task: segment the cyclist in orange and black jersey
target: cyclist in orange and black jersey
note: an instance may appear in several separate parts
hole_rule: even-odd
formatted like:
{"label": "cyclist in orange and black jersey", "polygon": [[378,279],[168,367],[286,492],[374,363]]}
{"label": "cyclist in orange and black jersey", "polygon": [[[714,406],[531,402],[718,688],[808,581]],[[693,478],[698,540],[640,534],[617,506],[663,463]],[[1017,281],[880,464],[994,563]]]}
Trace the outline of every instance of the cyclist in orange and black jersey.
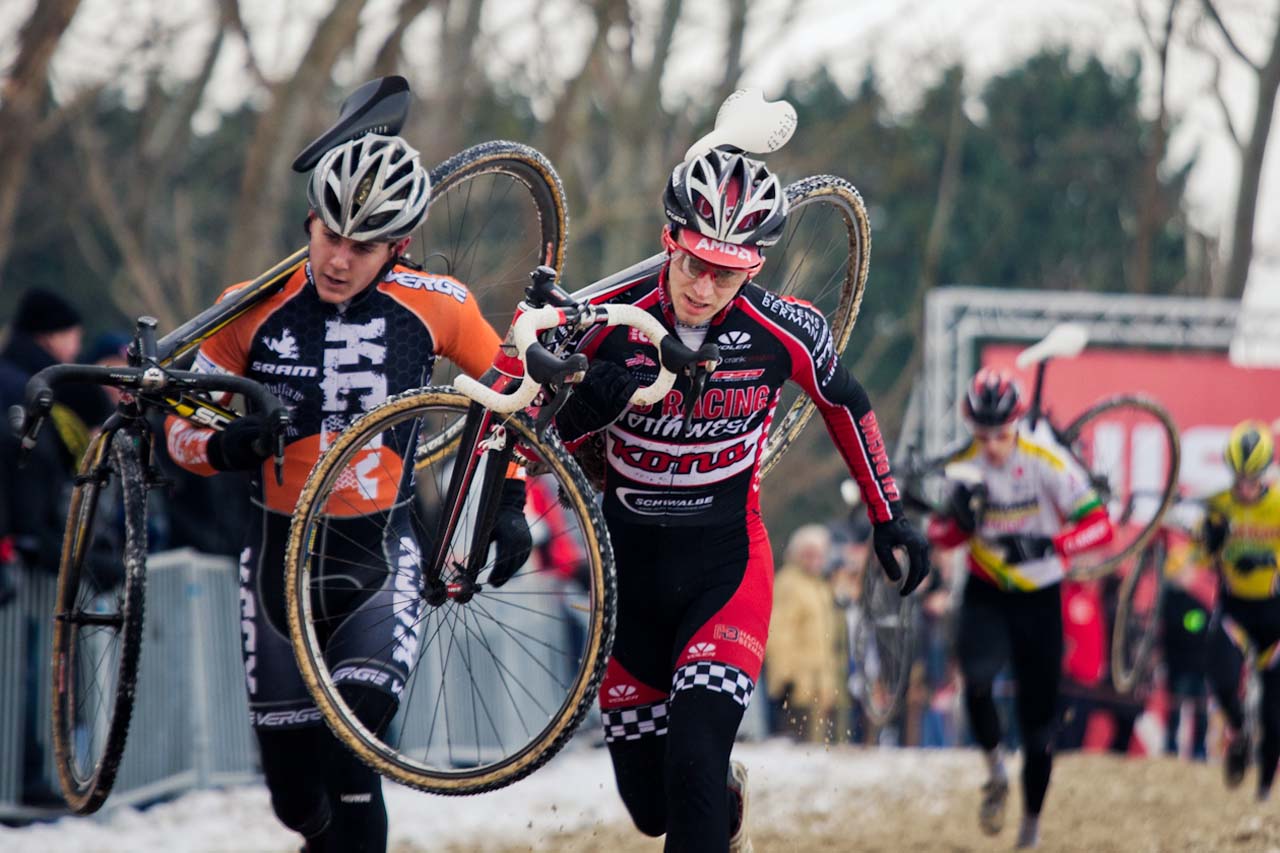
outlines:
{"label": "cyclist in orange and black jersey", "polygon": [[1259,421],[1243,421],[1232,430],[1224,455],[1233,475],[1233,487],[1208,498],[1201,544],[1219,572],[1220,593],[1209,633],[1208,677],[1231,729],[1223,770],[1228,788],[1241,783],[1250,757],[1250,736],[1244,730],[1244,716],[1239,697],[1240,676],[1244,655],[1252,650],[1262,683],[1261,733],[1257,798],[1267,800],[1280,758],[1280,492],[1265,478],[1274,457],[1274,438],[1270,427]]}
{"label": "cyclist in orange and black jersey", "polygon": [[[335,147],[321,158],[308,185],[309,262],[289,279],[282,290],[225,326],[202,345],[195,369],[244,375],[263,383],[293,410],[281,485],[265,462],[261,417],[247,415],[217,433],[171,417],[167,426],[169,449],[176,462],[200,474],[232,470],[253,471],[258,506],[239,565],[243,650],[251,714],[273,807],[282,823],[306,837],[307,851],[381,851],[386,849],[387,823],[379,776],[346,751],[324,724],[296,668],[286,625],[282,570],[290,520],[298,494],[320,452],[354,419],[396,393],[428,384],[436,357],[445,356],[474,378],[484,372],[498,352],[499,340],[465,286],[452,278],[423,274],[397,262],[425,214],[430,185],[417,153],[400,138],[370,134]],[[418,642],[417,598],[391,605],[396,589],[418,589],[422,548],[401,514],[404,529],[384,530],[374,511],[392,506],[400,495],[402,466],[411,462],[380,446],[354,464],[350,486],[335,490],[315,572],[324,579],[322,604],[334,625],[325,654],[362,663],[338,669],[338,689],[365,724],[377,732],[392,717]],[[505,482],[494,536],[500,558],[494,572],[520,566],[529,555],[531,539],[524,517],[524,483],[515,477]],[[386,564],[369,565],[369,554],[385,555]]]}

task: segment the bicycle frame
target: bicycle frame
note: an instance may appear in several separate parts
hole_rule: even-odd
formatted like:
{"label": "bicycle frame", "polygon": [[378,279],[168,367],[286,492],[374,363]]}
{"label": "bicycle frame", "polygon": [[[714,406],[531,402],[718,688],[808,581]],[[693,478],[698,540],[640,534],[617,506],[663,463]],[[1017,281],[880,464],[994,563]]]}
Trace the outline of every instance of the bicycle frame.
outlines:
{"label": "bicycle frame", "polygon": [[[689,349],[644,310],[630,305],[597,305],[576,301],[555,286],[556,270],[544,266],[532,273],[533,283],[526,291],[528,299],[520,305],[508,337],[524,370],[518,382],[510,381],[494,367],[480,381],[461,375],[455,382],[456,388],[473,401],[463,424],[457,458],[467,460],[453,471],[434,541],[434,554],[424,566],[427,601],[436,606],[448,598],[469,598],[485,559],[489,538],[498,513],[499,488],[516,454],[497,417],[522,410],[533,404],[545,385],[564,386],[551,400],[545,401],[537,421],[542,429],[566,399],[571,386],[586,374],[587,358],[577,353],[563,359],[542,346],[537,337],[544,330],[566,327],[577,332],[596,325],[627,325],[637,328],[658,345],[660,365],[659,377],[652,385],[636,390],[631,402],[645,406],[663,399],[674,383],[677,371],[693,368],[695,383],[706,378],[719,363],[718,346],[705,343],[697,352]],[[451,544],[462,518],[466,497],[475,485],[480,463],[488,455],[488,463],[479,482],[479,506],[468,559],[458,583],[446,584],[441,580]],[[686,403],[686,423],[698,395],[693,393]],[[500,352],[498,359],[505,362],[507,357]],[[507,393],[507,385],[517,386]]]}

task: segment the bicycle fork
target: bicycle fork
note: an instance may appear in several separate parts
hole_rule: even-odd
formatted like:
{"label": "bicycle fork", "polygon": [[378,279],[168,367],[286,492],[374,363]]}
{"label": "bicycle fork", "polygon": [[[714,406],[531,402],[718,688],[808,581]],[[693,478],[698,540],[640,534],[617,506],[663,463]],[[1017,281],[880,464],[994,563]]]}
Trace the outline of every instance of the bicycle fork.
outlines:
{"label": "bicycle fork", "polygon": [[[495,413],[475,402],[469,408],[439,521],[436,526],[429,562],[423,564],[424,600],[436,608],[451,599],[460,603],[467,603],[481,588],[477,579],[487,560],[490,539],[498,513],[503,482],[514,452],[513,442],[507,429],[495,420]],[[475,519],[462,563],[451,558],[451,545],[465,521],[469,495],[480,496],[474,501]]]}

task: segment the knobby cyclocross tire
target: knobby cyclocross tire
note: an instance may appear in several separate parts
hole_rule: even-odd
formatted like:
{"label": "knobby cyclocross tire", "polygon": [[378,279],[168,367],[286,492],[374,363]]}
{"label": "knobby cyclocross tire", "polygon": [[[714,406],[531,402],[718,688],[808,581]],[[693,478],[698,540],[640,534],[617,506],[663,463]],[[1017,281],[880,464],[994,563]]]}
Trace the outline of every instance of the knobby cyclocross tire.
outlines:
{"label": "knobby cyclocross tire", "polygon": [[1167,556],[1167,548],[1163,537],[1155,537],[1143,550],[1121,583],[1118,591],[1117,606],[1112,633],[1111,670],[1113,685],[1120,693],[1129,693],[1148,676],[1159,630],[1164,588],[1164,569]]}
{"label": "knobby cyclocross tire", "polygon": [[[533,269],[542,263],[562,270],[568,232],[568,214],[563,184],[549,161],[537,150],[519,143],[499,140],[482,143],[463,150],[430,171],[431,189],[427,218],[420,230],[417,249],[427,270],[449,273],[467,285],[478,301],[483,314],[500,334],[507,328]],[[436,376],[437,384],[443,384],[444,377]]]}
{"label": "knobby cyclocross tire", "polygon": [[[415,465],[416,480],[406,501],[402,462],[385,472],[402,485],[392,492],[394,504],[362,515],[399,536],[408,514],[425,564],[435,549],[429,538],[443,505],[460,440],[431,445],[431,438],[450,432],[467,416],[471,401],[450,387],[427,387],[392,398],[355,421],[319,459],[301,493],[294,515],[286,556],[286,598],[290,638],[301,673],[326,722],[344,744],[375,770],[405,785],[440,794],[473,794],[502,787],[535,771],[567,742],[594,702],[612,645],[616,604],[613,558],[604,523],[581,471],[552,433],[539,438],[525,414],[492,421],[503,429],[489,432],[515,444],[516,460],[529,471],[527,515],[539,541],[534,558],[500,589],[490,586],[482,570],[474,594],[462,595],[456,583],[432,605],[430,584],[420,583],[391,607],[384,618],[412,623],[413,639],[396,643],[410,663],[394,717],[372,729],[364,724],[336,686],[334,668],[368,665],[372,659],[328,661],[318,632],[335,630],[320,599],[325,578],[317,551],[339,526],[352,489],[380,473],[364,461],[389,452],[399,460],[416,457],[418,448],[431,447]],[[580,545],[582,564],[575,569],[582,590],[555,579],[556,566],[539,562],[563,537]],[[546,506],[535,508],[534,491],[551,496]],[[472,505],[463,501],[461,518],[468,519]],[[370,563],[387,562],[381,554],[369,554]]]}
{"label": "knobby cyclocross tire", "polygon": [[878,727],[887,724],[900,710],[910,677],[914,640],[915,596],[901,597],[896,586],[888,580],[872,549],[868,554],[863,574],[861,595],[859,603],[860,616],[850,645],[854,653],[863,709],[871,723]]}
{"label": "knobby cyclocross tire", "polygon": [[[859,312],[869,268],[871,238],[869,221],[862,198],[852,183],[832,175],[817,175],[798,180],[786,188],[790,211],[782,238],[767,252],[769,260],[755,281],[770,291],[810,302],[827,318],[837,359],[847,344]],[[805,427],[814,410],[814,403],[799,389],[785,389],[777,410],[777,427],[769,434],[760,462],[760,477],[768,474]]]}
{"label": "knobby cyclocross tire", "polygon": [[[109,796],[122,757],[133,706],[143,622],[146,547],[145,482],[132,436],[124,431],[98,435],[84,456],[71,497],[58,578],[53,637],[53,742],[60,783],[69,808],[80,815],[95,812]],[[119,508],[122,519],[106,514]],[[122,543],[110,538],[123,533]]]}
{"label": "knobby cyclocross tire", "polygon": [[[1106,505],[1115,527],[1115,539],[1103,552],[1085,552],[1072,561],[1067,574],[1075,579],[1090,579],[1104,576],[1137,555],[1156,532],[1175,497],[1180,459],[1180,445],[1176,427],[1167,411],[1152,399],[1136,395],[1123,395],[1105,399],[1092,406],[1070,423],[1062,433],[1062,442],[1088,471],[1099,496]],[[1131,423],[1140,419],[1144,442],[1139,454],[1129,452],[1119,462],[1141,460],[1165,461],[1165,469],[1150,489],[1133,490],[1131,469],[1116,472],[1105,470],[1109,462],[1098,449],[1099,439],[1097,432],[1110,424],[1116,427],[1113,433],[1126,435],[1124,447],[1136,439],[1138,431]],[[1131,522],[1135,502],[1145,499],[1150,516],[1139,522]]]}

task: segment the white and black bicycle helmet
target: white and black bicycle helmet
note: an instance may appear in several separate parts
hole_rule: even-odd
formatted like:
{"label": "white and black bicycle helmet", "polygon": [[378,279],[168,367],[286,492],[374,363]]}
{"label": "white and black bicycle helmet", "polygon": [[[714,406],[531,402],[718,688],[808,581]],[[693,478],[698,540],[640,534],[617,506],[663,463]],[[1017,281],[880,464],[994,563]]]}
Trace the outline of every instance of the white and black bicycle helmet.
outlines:
{"label": "white and black bicycle helmet", "polygon": [[368,134],[337,146],[324,154],[312,172],[307,190],[309,204],[329,229],[345,237],[360,242],[391,242],[407,236],[425,219],[430,192],[430,181],[427,171],[421,166],[418,152],[400,137]]}
{"label": "white and black bicycle helmet", "polygon": [[782,184],[763,162],[749,158],[732,146],[720,146],[688,159],[675,167],[667,184],[663,200],[666,216],[670,220],[675,241],[683,249],[708,262],[721,266],[744,269],[758,268],[764,259],[759,250],[775,244],[781,235],[788,211],[786,195]]}

